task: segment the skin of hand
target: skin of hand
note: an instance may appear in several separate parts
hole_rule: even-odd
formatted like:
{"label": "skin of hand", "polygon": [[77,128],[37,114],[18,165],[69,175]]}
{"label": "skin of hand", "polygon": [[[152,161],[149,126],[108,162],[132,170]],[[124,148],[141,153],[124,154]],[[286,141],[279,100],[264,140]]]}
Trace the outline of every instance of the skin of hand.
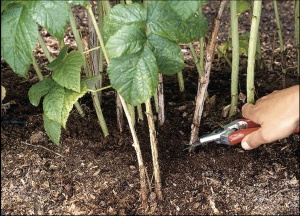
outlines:
{"label": "skin of hand", "polygon": [[272,93],[257,100],[255,105],[246,103],[242,108],[242,114],[244,118],[252,120],[256,123],[261,125],[261,128],[244,137],[242,141],[242,148],[245,150],[249,150],[257,147],[263,144],[268,143],[287,137],[292,134],[295,129],[299,126],[299,85],[284,89],[272,92]]}

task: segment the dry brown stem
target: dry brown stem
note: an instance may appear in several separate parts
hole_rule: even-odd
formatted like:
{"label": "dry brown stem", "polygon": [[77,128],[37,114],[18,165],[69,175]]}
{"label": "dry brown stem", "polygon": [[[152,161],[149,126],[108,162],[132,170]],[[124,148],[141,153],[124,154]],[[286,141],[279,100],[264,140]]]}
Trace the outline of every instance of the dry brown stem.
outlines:
{"label": "dry brown stem", "polygon": [[198,85],[198,89],[197,93],[196,104],[193,120],[193,122],[191,126],[191,133],[190,144],[191,144],[198,141],[198,136],[200,124],[204,106],[205,98],[206,93],[209,82],[210,73],[212,64],[213,57],[214,55],[216,42],[219,26],[221,21],[221,17],[225,7],[227,0],[222,0],[219,6],[219,8],[217,16],[215,20],[215,23],[213,32],[211,38],[210,45],[207,47],[206,52],[206,60],[205,65],[204,72],[200,78],[199,76]]}

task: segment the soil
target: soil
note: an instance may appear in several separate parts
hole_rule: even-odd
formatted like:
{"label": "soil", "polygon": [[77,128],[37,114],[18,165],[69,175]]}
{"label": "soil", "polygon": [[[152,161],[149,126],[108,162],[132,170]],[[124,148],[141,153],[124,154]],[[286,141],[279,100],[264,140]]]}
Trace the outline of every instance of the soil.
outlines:
{"label": "soil", "polygon": [[[84,96],[80,101],[86,116],[81,118],[76,109],[72,111],[67,124],[67,129],[62,131],[61,146],[56,146],[48,139],[43,128],[42,107],[35,107],[30,104],[27,94],[30,87],[37,81],[34,71],[31,67],[27,80],[15,75],[5,61],[1,61],[1,85],[6,88],[6,97],[2,103],[11,103],[10,108],[1,117],[1,215],[43,215],[47,214],[64,215],[103,215],[126,214],[193,215],[231,214],[248,215],[266,214],[271,215],[282,214],[299,216],[299,133],[289,137],[250,151],[244,151],[240,146],[230,147],[210,143],[203,146],[196,153],[188,153],[183,150],[190,137],[190,128],[194,112],[197,83],[197,72],[186,45],[182,44],[182,48],[185,52],[186,67],[183,72],[185,81],[185,91],[180,93],[176,76],[164,77],[166,120],[162,126],[156,125],[163,194],[163,201],[158,201],[154,192],[149,192],[148,209],[141,209],[139,174],[136,155],[132,143],[132,139],[128,125],[124,126],[122,134],[117,126],[115,106],[115,95],[112,89],[104,91],[102,108],[110,133],[109,137],[104,137],[98,124],[90,95]],[[275,90],[282,89],[282,74],[280,64],[279,42],[277,36],[272,50],[276,26],[272,1],[263,1],[263,10],[260,29],[262,50],[265,66],[263,70],[256,72],[255,82],[257,99]],[[242,117],[240,113],[231,118],[221,116],[223,108],[230,103],[230,68],[224,60],[216,57],[213,64],[208,92],[210,96],[216,96],[215,104],[207,107],[201,122],[200,135],[206,134],[234,119]],[[286,87],[298,84],[296,54],[294,43],[293,1],[278,1],[287,59]],[[136,122],[136,128],[150,179],[153,184],[151,153],[147,121]],[[205,4],[204,13],[211,28],[217,11],[218,2],[211,1]],[[246,57],[241,56],[240,77],[240,92],[245,94],[247,64]],[[227,38],[229,23],[229,10],[223,15],[218,44]],[[240,17],[241,33],[250,29],[249,12]],[[47,63],[45,57],[36,49],[35,54],[42,68]],[[50,35],[44,34],[46,41],[51,39]],[[243,105],[243,101],[239,101],[239,109]]]}

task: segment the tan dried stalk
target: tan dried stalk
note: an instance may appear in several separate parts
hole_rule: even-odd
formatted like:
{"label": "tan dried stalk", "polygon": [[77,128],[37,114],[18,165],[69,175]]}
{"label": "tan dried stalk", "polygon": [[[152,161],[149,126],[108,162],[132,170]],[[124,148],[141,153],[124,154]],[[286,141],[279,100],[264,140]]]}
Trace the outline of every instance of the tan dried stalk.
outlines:
{"label": "tan dried stalk", "polygon": [[161,180],[160,175],[160,169],[158,161],[157,141],[156,134],[155,126],[153,116],[150,100],[149,98],[145,103],[146,107],[146,113],[148,122],[150,139],[151,149],[153,166],[153,170],[155,181],[155,191],[158,199],[161,200],[162,200]]}
{"label": "tan dried stalk", "polygon": [[209,82],[210,73],[215,50],[216,40],[221,19],[227,0],[222,0],[219,6],[219,8],[217,16],[215,20],[215,23],[213,32],[211,38],[210,45],[207,47],[206,52],[206,60],[205,65],[204,72],[200,78],[199,76],[198,85],[198,89],[196,101],[196,106],[195,110],[192,124],[191,129],[191,133],[190,144],[191,144],[198,141],[198,136],[200,124],[204,106],[205,98],[206,93]]}

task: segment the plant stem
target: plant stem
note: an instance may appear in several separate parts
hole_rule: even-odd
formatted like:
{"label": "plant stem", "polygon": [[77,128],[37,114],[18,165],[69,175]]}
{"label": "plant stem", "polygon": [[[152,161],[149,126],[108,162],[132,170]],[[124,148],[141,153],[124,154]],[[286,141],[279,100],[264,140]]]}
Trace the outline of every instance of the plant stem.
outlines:
{"label": "plant stem", "polygon": [[135,149],[137,156],[139,167],[140,176],[141,192],[141,196],[142,206],[145,210],[147,207],[147,196],[146,177],[146,170],[144,165],[140,147],[139,143],[134,127],[133,123],[131,120],[130,114],[129,112],[125,101],[121,95],[119,95],[120,100],[122,105],[124,109],[125,114],[127,118],[131,133],[134,141],[133,146]]}
{"label": "plant stem", "polygon": [[[141,192],[141,196],[142,206],[145,210],[147,207],[147,198],[146,177],[146,170],[144,165],[140,147],[135,129],[129,113],[128,108],[125,101],[122,96],[118,94],[119,99],[123,107],[126,117],[127,118],[131,133],[134,141],[133,146],[135,149],[137,156],[139,167],[140,174]],[[103,52],[107,65],[110,62],[105,49],[102,36],[96,24],[97,24],[94,16],[89,5],[88,4],[87,9],[88,13],[92,19],[98,39],[99,39],[101,48]],[[105,8],[108,9],[108,8],[109,7]]]}
{"label": "plant stem", "polygon": [[158,96],[159,92],[158,94],[158,89],[160,85],[161,84],[159,84],[157,89],[153,97],[155,105],[155,109],[158,114],[159,112],[159,104],[158,99],[159,101]]}
{"label": "plant stem", "polygon": [[135,120],[135,107],[129,104],[127,104],[128,110],[130,114],[131,118],[131,120],[134,126],[135,126],[136,121]]}
{"label": "plant stem", "polygon": [[238,26],[238,22],[239,16],[237,12],[237,1],[230,1],[230,5],[231,23],[232,44],[232,63],[231,84],[231,103],[229,117],[230,117],[236,114],[236,110],[238,99],[238,84],[239,64],[239,39]]}
{"label": "plant stem", "polygon": [[[91,92],[92,97],[94,105],[99,122],[101,128],[104,136],[108,136],[109,134],[105,120],[101,109],[100,102],[98,98],[97,92]],[[76,27],[74,16],[70,7],[69,17],[70,21],[71,28],[75,38],[77,45],[79,53],[80,51],[83,55],[83,47],[82,42],[80,36]],[[84,70],[87,76],[89,76],[91,75],[86,63],[86,59],[84,57]]]}
{"label": "plant stem", "polygon": [[258,37],[256,51],[257,64],[257,68],[258,70],[262,70],[264,65],[262,59],[262,53],[260,39],[260,32],[258,32]]}
{"label": "plant stem", "polygon": [[93,92],[100,92],[106,89],[111,88],[113,87],[110,85],[108,86],[106,86],[95,90],[91,89],[88,89],[88,91]]}
{"label": "plant stem", "polygon": [[159,200],[162,200],[162,191],[161,186],[160,169],[158,161],[158,157],[157,142],[155,126],[153,116],[150,100],[149,98],[145,103],[146,107],[146,113],[148,122],[150,139],[151,148],[153,165],[153,169],[155,180],[155,191],[157,196]]}
{"label": "plant stem", "polygon": [[[43,39],[40,34],[39,32],[38,36],[38,40],[43,51],[47,58],[49,62],[52,62],[53,60],[53,58],[50,53]],[[76,101],[74,105],[81,117],[84,117],[85,115],[78,101]]]}
{"label": "plant stem", "polygon": [[164,99],[163,82],[163,76],[160,72],[159,74],[159,83],[157,91],[158,93],[157,92],[158,98],[158,115],[159,125],[163,125],[165,121],[165,114],[164,103]]}
{"label": "plant stem", "polygon": [[276,22],[278,33],[280,44],[280,50],[282,53],[284,48],[283,39],[281,27],[281,24],[279,16],[278,9],[277,0],[273,0],[274,8]]}
{"label": "plant stem", "polygon": [[100,48],[100,46],[98,46],[93,48],[92,48],[83,52],[83,54],[87,54],[93,51],[101,49]]}
{"label": "plant stem", "polygon": [[52,62],[53,60],[53,58],[50,53],[43,39],[40,34],[39,32],[38,37],[38,41],[45,55],[49,62]]}
{"label": "plant stem", "polygon": [[193,120],[191,133],[190,144],[194,143],[198,141],[198,136],[200,124],[204,106],[205,98],[209,81],[211,67],[215,49],[216,41],[217,36],[222,14],[224,10],[227,0],[222,0],[219,6],[219,8],[217,16],[215,20],[214,29],[211,38],[210,44],[207,48],[206,53],[206,62],[204,70],[204,72],[200,78],[199,76],[198,85],[198,89],[197,93],[196,104]]}
{"label": "plant stem", "polygon": [[178,72],[177,75],[178,79],[179,87],[180,92],[184,92],[185,87],[184,84],[183,74],[182,71]]}
{"label": "plant stem", "polygon": [[[95,50],[88,53],[88,56],[91,62],[90,63],[91,75],[99,75],[99,55],[99,50]],[[97,36],[95,32],[95,29],[91,21],[91,17],[89,15],[88,18],[88,32],[89,30],[88,39],[88,48],[91,49],[98,46]],[[100,88],[101,79],[100,75],[99,77],[99,79],[95,84],[95,88],[98,89]],[[99,92],[97,92],[98,99],[100,104],[101,99],[100,98],[101,91]]]}
{"label": "plant stem", "polygon": [[217,47],[218,52],[223,54],[222,57],[224,57],[224,58],[229,66],[230,66],[231,69],[232,67],[232,65],[230,61],[227,57],[225,53],[221,53],[223,52],[218,48],[220,47]]}
{"label": "plant stem", "polygon": [[190,42],[188,45],[189,45],[193,59],[195,63],[199,76],[199,77],[202,75],[202,71],[204,70],[200,70],[203,69],[203,67],[201,68],[201,63],[198,58],[196,52],[194,48],[193,43]]}
{"label": "plant stem", "polygon": [[204,36],[200,38],[200,42],[199,46],[200,56],[199,61],[200,63],[199,62],[200,66],[200,70],[199,74],[201,77],[203,72],[204,66]]}
{"label": "plant stem", "polygon": [[78,101],[77,100],[74,104],[74,105],[81,117],[85,117],[84,111],[83,110]]}
{"label": "plant stem", "polygon": [[43,76],[36,60],[33,54],[34,53],[31,53],[32,61],[33,66],[35,70],[40,81],[44,80],[43,79]]}
{"label": "plant stem", "polygon": [[103,39],[102,34],[101,34],[99,29],[94,15],[92,9],[90,5],[89,4],[86,8],[89,15],[94,26],[98,39],[100,43],[100,45],[102,48],[103,53],[106,60],[108,59],[108,57],[105,49],[104,48],[104,43]]}
{"label": "plant stem", "polygon": [[106,14],[105,15],[108,13],[111,8],[109,1],[110,0],[104,0],[103,3],[104,10]]}
{"label": "plant stem", "polygon": [[300,11],[299,4],[300,4],[298,0],[294,0],[294,11],[295,27],[295,44],[297,51],[297,66],[298,78],[300,75],[300,69],[299,71],[300,65],[300,51],[299,34],[299,30],[300,32],[299,25],[300,14],[299,9]]}
{"label": "plant stem", "polygon": [[96,112],[99,122],[100,126],[102,130],[103,134],[105,137],[109,135],[109,134],[105,120],[101,109],[100,103],[98,97],[97,92],[91,92],[92,97],[94,104],[94,105]]}
{"label": "plant stem", "polygon": [[283,88],[285,88],[285,83],[286,67],[285,69],[286,65],[284,58],[284,46],[282,33],[281,24],[279,16],[277,1],[278,0],[273,0],[275,16],[277,27],[278,33],[280,44],[280,48],[281,62],[281,66],[283,74]]}
{"label": "plant stem", "polygon": [[116,105],[117,121],[120,133],[124,132],[123,131],[124,122],[123,117],[123,111],[122,104],[120,100],[119,94],[117,94],[116,97]]}
{"label": "plant stem", "polygon": [[[199,52],[200,56],[199,58],[199,62],[200,68],[199,66],[200,71],[198,71],[200,77],[201,76],[202,76],[203,71],[204,67],[204,42],[205,36],[204,36],[200,38],[199,43],[200,41],[199,46]],[[203,14],[202,13],[202,3],[204,2],[200,1],[199,10],[198,8],[199,13]]]}
{"label": "plant stem", "polygon": [[[99,84],[99,88],[102,88],[103,84],[103,80],[104,64],[104,57],[103,52],[100,48],[99,50],[99,71],[100,77]],[[103,10],[102,1],[97,1],[98,17],[98,27],[101,33],[102,31],[103,33],[103,22],[104,14]],[[99,92],[98,95],[100,102],[101,105],[102,97],[102,92]]]}
{"label": "plant stem", "polygon": [[[100,42],[100,46],[107,64],[109,64],[109,58],[108,58],[104,44],[103,38],[101,33],[97,24],[97,22],[94,15],[90,4],[86,8],[89,16],[92,22],[99,41]],[[118,114],[121,114],[122,110],[120,107],[117,107],[117,115],[118,119],[119,119],[122,117]],[[119,105],[118,101],[116,101],[117,106]],[[122,126],[120,123],[119,126]],[[121,127],[120,130],[121,131],[122,131]],[[116,100],[118,100],[117,97]],[[117,120],[120,121],[122,121],[121,120]]]}
{"label": "plant stem", "polygon": [[[77,45],[78,51],[83,54],[84,52],[81,40],[81,38],[77,29],[76,24],[73,13],[70,5],[69,12],[69,19],[71,28]],[[85,75],[89,75],[89,72],[86,61],[85,60],[83,66],[84,68],[84,72],[87,74]]]}
{"label": "plant stem", "polygon": [[141,104],[138,104],[137,107],[138,115],[138,119],[143,121],[144,120],[143,115],[142,108]]}
{"label": "plant stem", "polygon": [[247,77],[247,102],[253,104],[254,102],[254,89],[255,91],[254,82],[254,77],[255,61],[255,57],[257,41],[258,32],[262,5],[262,0],[257,0],[253,2],[253,10],[251,26],[249,43],[248,56]]}

